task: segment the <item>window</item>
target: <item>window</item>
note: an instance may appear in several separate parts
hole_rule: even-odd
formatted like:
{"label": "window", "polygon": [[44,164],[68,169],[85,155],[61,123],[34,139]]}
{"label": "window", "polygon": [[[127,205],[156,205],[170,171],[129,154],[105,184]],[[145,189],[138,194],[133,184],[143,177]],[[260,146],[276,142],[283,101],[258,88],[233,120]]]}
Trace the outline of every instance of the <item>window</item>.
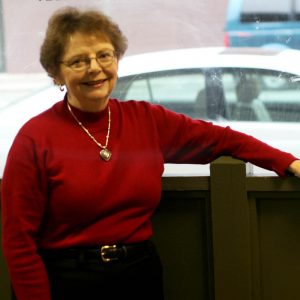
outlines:
{"label": "window", "polygon": [[299,19],[300,7],[300,0],[284,0],[286,1],[278,0],[263,0],[265,1],[257,0],[244,0],[242,5],[241,16],[241,21],[246,23],[250,22],[279,22],[291,20]]}
{"label": "window", "polygon": [[243,70],[232,69],[223,72],[222,78],[224,86],[224,92],[227,111],[230,119],[234,120],[253,121],[292,122],[300,122],[300,102],[299,98],[300,86],[300,82],[296,78],[289,74],[272,71],[258,70]]}
{"label": "window", "polygon": [[172,110],[192,116],[196,116],[195,108],[199,99],[201,92],[205,91],[205,76],[201,71],[185,70],[174,70],[176,71],[161,72],[138,75],[134,77],[127,77],[119,79],[119,82],[112,96],[125,100],[134,99],[145,100],[154,103],[158,103]]}

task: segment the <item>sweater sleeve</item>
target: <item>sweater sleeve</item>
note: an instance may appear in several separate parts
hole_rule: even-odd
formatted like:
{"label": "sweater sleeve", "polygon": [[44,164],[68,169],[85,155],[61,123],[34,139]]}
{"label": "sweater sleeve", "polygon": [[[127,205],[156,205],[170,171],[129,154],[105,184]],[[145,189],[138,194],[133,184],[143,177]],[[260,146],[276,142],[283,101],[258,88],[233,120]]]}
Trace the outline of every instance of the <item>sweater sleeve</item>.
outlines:
{"label": "sweater sleeve", "polygon": [[42,260],[37,251],[37,233],[44,213],[46,200],[47,190],[45,182],[39,170],[40,167],[36,153],[36,147],[33,140],[19,133],[15,139],[9,154],[4,172],[2,184],[3,251],[7,262],[13,288],[18,300],[51,300],[50,291],[48,279],[45,267]]}
{"label": "sweater sleeve", "polygon": [[202,120],[195,120],[180,114],[175,113],[158,106],[154,106],[153,108],[156,119],[160,143],[164,158],[166,163],[181,163],[206,164],[223,155],[231,156],[242,160],[246,162],[250,162],[258,166],[275,172],[281,176],[286,176],[288,166],[297,158],[291,154],[275,148],[251,136],[238,131],[233,130],[229,127],[224,127]]}

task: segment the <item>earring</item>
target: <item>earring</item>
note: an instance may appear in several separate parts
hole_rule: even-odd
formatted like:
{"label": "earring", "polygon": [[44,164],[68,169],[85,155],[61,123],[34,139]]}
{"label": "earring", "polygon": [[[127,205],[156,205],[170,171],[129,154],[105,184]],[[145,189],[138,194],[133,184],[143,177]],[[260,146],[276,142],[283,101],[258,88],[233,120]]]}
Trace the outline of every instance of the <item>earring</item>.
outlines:
{"label": "earring", "polygon": [[61,85],[60,83],[59,88],[62,93],[65,89],[64,85],[62,84]]}

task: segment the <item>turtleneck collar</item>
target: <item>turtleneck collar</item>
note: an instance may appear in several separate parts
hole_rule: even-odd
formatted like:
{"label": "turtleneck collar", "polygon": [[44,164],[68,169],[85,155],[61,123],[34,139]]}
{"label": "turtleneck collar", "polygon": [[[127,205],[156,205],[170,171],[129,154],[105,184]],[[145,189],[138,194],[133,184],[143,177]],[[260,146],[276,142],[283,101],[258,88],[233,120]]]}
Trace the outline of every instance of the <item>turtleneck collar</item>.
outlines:
{"label": "turtleneck collar", "polygon": [[[100,120],[106,119],[108,115],[108,104],[104,110],[97,112],[90,112],[84,111],[73,106],[71,105],[73,104],[68,103],[72,110],[72,111],[78,119],[80,122],[87,123],[91,123],[96,122]],[[64,99],[64,103],[67,110],[68,110],[67,105],[68,100],[66,95]]]}

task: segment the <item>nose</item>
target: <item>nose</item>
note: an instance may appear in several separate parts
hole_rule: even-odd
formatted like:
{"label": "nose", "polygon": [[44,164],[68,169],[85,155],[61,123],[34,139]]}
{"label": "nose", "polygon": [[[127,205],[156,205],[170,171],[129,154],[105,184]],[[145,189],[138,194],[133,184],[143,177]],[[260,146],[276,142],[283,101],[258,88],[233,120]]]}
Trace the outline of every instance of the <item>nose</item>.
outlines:
{"label": "nose", "polygon": [[102,66],[101,65],[98,61],[96,57],[92,57],[94,58],[90,58],[89,71],[94,70],[102,70]]}

